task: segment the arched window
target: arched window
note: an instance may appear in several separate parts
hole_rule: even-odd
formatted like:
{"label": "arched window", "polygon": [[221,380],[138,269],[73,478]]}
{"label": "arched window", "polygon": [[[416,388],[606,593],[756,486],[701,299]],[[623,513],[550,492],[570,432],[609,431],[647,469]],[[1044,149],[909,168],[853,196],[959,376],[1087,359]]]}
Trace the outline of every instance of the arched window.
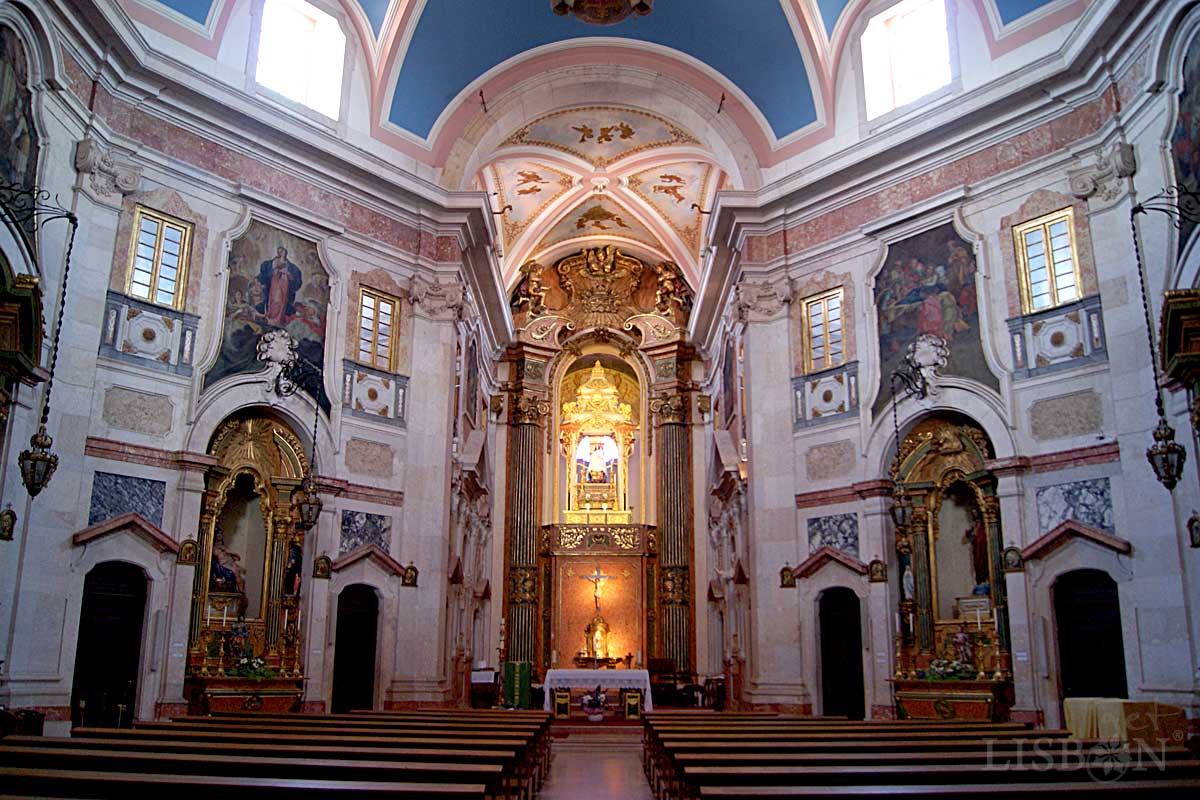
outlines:
{"label": "arched window", "polygon": [[946,7],[946,0],[902,0],[869,20],[860,40],[863,66],[863,79],[867,120],[871,120],[923,97],[951,82],[952,74]]}
{"label": "arched window", "polygon": [[346,42],[345,35],[336,18],[303,0],[265,0],[259,41],[255,79],[260,85],[332,119],[339,117]]}

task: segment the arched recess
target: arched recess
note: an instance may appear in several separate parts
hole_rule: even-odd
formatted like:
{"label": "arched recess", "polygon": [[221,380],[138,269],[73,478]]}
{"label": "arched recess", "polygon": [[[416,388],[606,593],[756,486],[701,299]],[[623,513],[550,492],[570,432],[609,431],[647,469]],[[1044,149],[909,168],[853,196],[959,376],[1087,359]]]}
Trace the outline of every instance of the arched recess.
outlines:
{"label": "arched recess", "polygon": [[359,582],[343,588],[338,596],[334,653],[331,709],[333,713],[375,708],[380,599],[374,587]]}
{"label": "arched recess", "polygon": [[1088,697],[1129,698],[1118,588],[1115,580],[1102,570],[1085,568],[1073,570],[1058,576],[1051,588],[1058,655],[1060,698]]}
{"label": "arched recess", "polygon": [[142,648],[149,580],[142,567],[123,561],[105,561],[95,566],[85,577],[71,696],[72,725],[130,726],[136,713]]}
{"label": "arched recess", "polygon": [[206,451],[213,461],[206,473],[199,525],[200,563],[195,572],[189,632],[189,673],[205,669],[212,643],[204,639],[238,624],[243,647],[264,658],[272,669],[281,670],[283,655],[281,639],[287,621],[297,622],[303,571],[295,566],[303,560],[304,532],[296,527],[291,498],[308,466],[304,446],[290,426],[266,407],[252,407],[239,412],[218,425]]}
{"label": "arched recess", "polygon": [[819,594],[817,600],[817,613],[819,633],[819,680],[821,688],[821,714],[825,716],[843,716],[853,719],[863,719],[865,715],[865,687],[862,652],[862,620],[860,599],[852,589],[838,586],[826,589]]}
{"label": "arched recess", "polygon": [[915,669],[924,669],[933,659],[952,658],[959,651],[955,635],[966,633],[981,670],[1005,659],[1009,651],[1008,610],[1002,559],[1003,539],[995,479],[986,464],[995,455],[989,437],[974,421],[960,414],[941,413],[921,419],[904,438],[890,472],[913,506],[908,528],[896,530],[897,587],[903,631]]}

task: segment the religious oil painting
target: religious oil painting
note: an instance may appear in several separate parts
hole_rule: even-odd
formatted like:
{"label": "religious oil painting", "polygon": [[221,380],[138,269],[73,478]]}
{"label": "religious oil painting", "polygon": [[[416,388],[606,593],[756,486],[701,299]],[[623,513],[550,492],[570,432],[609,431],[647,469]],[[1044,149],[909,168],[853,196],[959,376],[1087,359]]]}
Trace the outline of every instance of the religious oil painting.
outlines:
{"label": "religious oil painting", "polygon": [[875,298],[878,315],[882,384],[872,412],[877,415],[887,408],[890,398],[889,376],[902,364],[909,347],[921,334],[929,334],[945,340],[949,355],[942,373],[971,379],[997,391],[999,383],[988,367],[983,353],[979,323],[976,277],[977,266],[973,246],[957,233],[951,222],[890,245],[884,266],[875,280]]}
{"label": "religious oil painting", "polygon": [[[1200,191],[1200,34],[1193,37],[1188,47],[1183,66],[1183,82],[1179,96],[1177,116],[1170,142],[1175,170],[1175,182],[1190,191]],[[1180,253],[1187,244],[1196,226],[1194,222],[1182,219],[1178,240],[1178,246]]]}
{"label": "religious oil painting", "polygon": [[[267,365],[258,359],[258,342],[265,333],[282,329],[295,341],[298,354],[318,368],[323,369],[327,311],[329,302],[329,283],[315,243],[257,220],[252,220],[246,231],[231,243],[228,263],[229,276],[224,323],[218,359],[204,377],[204,389],[229,376],[263,371]],[[308,383],[305,392],[317,387],[319,404],[328,412],[329,400],[319,383]]]}
{"label": "religious oil painting", "polygon": [[[39,138],[34,122],[29,77],[28,61],[24,45],[12,29],[0,26],[0,137],[0,182],[25,189],[36,185]],[[24,227],[30,242],[34,241],[35,223],[31,220]]]}
{"label": "religious oil painting", "polygon": [[464,384],[463,411],[474,426],[477,422],[477,408],[479,404],[479,371],[478,346],[475,339],[471,339],[466,350],[464,369],[465,377]]}

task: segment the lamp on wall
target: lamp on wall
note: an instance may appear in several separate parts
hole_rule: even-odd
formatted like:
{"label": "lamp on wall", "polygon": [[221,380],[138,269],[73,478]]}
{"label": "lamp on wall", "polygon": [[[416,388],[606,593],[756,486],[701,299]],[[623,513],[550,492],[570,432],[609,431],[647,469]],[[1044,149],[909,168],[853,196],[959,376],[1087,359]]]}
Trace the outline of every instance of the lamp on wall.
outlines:
{"label": "lamp on wall", "polygon": [[[890,386],[895,448],[894,471],[900,468],[900,439],[897,408],[899,400],[912,394],[922,399],[928,396],[929,386],[925,375],[910,353],[890,376]],[[897,531],[906,529],[912,518],[912,506],[900,482],[893,475],[892,482],[892,502],[889,512]],[[897,383],[903,384],[903,394],[897,398]]]}
{"label": "lamp on wall", "polygon": [[1146,451],[1147,458],[1158,480],[1169,491],[1173,490],[1182,475],[1187,453],[1185,448],[1175,440],[1175,432],[1165,415],[1158,365],[1159,354],[1155,346],[1153,324],[1141,250],[1137,216],[1152,211],[1163,213],[1179,231],[1185,222],[1200,223],[1200,194],[1178,185],[1166,189],[1143,202],[1134,205],[1130,212],[1130,224],[1151,360],[1154,392],[1158,423],[1153,433],[1154,441]]}
{"label": "lamp on wall", "polygon": [[323,370],[296,352],[290,358],[280,363],[280,370],[276,377],[274,389],[277,395],[283,397],[293,395],[302,385],[314,400],[314,415],[310,454],[307,467],[299,485],[293,493],[292,504],[297,530],[308,531],[316,525],[323,506],[315,480],[316,466],[316,446],[319,420],[321,389],[323,385]]}
{"label": "lamp on wall", "polygon": [[30,438],[30,448],[22,451],[18,458],[22,479],[31,497],[36,497],[50,481],[58,465],[58,455],[52,452],[53,439],[47,432],[53,382],[59,348],[73,247],[78,226],[78,218],[72,211],[50,202],[49,193],[36,187],[26,188],[10,183],[0,184],[0,214],[15,226],[31,234],[30,227],[39,228],[54,219],[66,220],[70,228],[65,254],[63,274],[59,291],[57,320],[51,347],[49,366],[38,429]]}

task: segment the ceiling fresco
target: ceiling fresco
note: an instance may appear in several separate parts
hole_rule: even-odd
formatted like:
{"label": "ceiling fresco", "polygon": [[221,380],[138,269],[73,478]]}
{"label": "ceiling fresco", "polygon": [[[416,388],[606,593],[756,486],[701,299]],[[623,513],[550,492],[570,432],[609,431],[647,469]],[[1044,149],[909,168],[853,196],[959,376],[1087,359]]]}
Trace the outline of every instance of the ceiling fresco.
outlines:
{"label": "ceiling fresco", "polygon": [[512,247],[529,225],[555,201],[569,191],[575,183],[575,179],[567,173],[533,160],[518,159],[500,161],[492,164],[487,171],[497,198],[496,206],[501,209],[510,206],[500,217],[505,246]]}
{"label": "ceiling fresco", "polygon": [[588,106],[558,111],[539,118],[520,128],[502,142],[500,146],[529,145],[548,147],[579,158],[599,169],[634,154],[657,148],[680,144],[700,144],[694,136],[663,118],[646,112],[614,106]]}
{"label": "ceiling fresco", "polygon": [[703,218],[700,210],[707,208],[706,202],[714,169],[710,164],[702,162],[666,163],[629,176],[627,183],[630,189],[653,208],[681,238],[694,255],[700,250]]}
{"label": "ceiling fresco", "polygon": [[625,207],[610,197],[600,195],[585,200],[565,215],[543,236],[536,249],[540,253],[568,240],[595,237],[619,238],[632,240],[664,251],[661,243],[642,221]]}

